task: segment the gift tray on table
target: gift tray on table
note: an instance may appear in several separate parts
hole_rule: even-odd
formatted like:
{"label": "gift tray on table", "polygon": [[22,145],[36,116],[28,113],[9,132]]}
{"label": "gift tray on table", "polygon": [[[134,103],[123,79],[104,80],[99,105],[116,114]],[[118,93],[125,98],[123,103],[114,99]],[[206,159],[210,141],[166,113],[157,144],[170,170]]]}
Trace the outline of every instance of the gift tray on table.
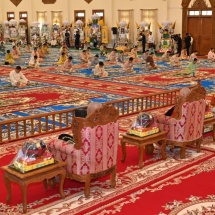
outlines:
{"label": "gift tray on table", "polygon": [[51,165],[58,163],[58,161],[53,159],[53,162],[48,162],[41,164],[37,165],[35,168],[35,165],[33,169],[33,166],[31,169],[30,167],[26,168],[28,170],[26,171],[22,171],[24,170],[19,168],[14,164],[12,164],[8,165],[8,167],[17,171],[24,174],[25,173],[31,172],[31,171],[45,167]]}

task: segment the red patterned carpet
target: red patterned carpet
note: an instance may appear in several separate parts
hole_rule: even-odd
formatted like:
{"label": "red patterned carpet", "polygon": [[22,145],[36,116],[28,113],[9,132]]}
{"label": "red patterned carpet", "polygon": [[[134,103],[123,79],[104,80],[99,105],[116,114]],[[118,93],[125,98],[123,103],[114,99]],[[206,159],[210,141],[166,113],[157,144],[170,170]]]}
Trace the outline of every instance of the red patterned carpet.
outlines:
{"label": "red patterned carpet", "polygon": [[[154,93],[154,89],[152,88],[137,86],[128,84],[116,83],[108,81],[100,80],[96,80],[92,79],[73,76],[71,76],[60,74],[44,73],[43,70],[48,70],[53,68],[45,68],[47,69],[35,70],[23,70],[23,72],[29,80],[34,81],[44,82],[46,83],[57,84],[61,86],[68,86],[75,87],[83,89],[97,90],[101,92],[112,93],[128,96],[136,96],[150,93]],[[11,70],[11,68],[5,67],[0,67],[0,75],[8,77]],[[163,92],[164,90],[159,89],[157,90],[156,88],[156,92]]]}
{"label": "red patterned carpet", "polygon": [[[213,214],[215,202],[214,182],[215,166],[215,143],[212,139],[211,134],[206,134],[203,141],[201,153],[197,153],[195,148],[189,147],[186,152],[186,158],[182,161],[179,156],[179,149],[167,149],[167,158],[165,161],[161,159],[160,146],[156,144],[153,155],[144,155],[144,165],[142,169],[137,166],[138,162],[138,151],[136,147],[131,146],[127,146],[127,157],[125,163],[121,162],[122,153],[120,143],[118,149],[117,174],[117,184],[115,189],[109,187],[109,177],[105,177],[92,181],[90,197],[86,199],[83,194],[84,184],[66,179],[64,185],[65,199],[61,199],[58,190],[58,185],[53,189],[44,190],[43,183],[36,183],[28,186],[28,214],[55,215],[85,214],[89,215],[100,214],[120,214],[124,215],[131,214],[156,215],[182,215]],[[70,86],[84,89],[99,90],[100,92],[113,93],[131,96],[141,95],[147,93],[153,93],[154,89],[134,85],[138,80],[138,76],[126,81],[135,83],[133,85],[126,83],[119,83],[55,74],[45,73],[40,70],[29,70],[23,72],[29,80],[57,84],[64,86]],[[26,103],[22,103],[12,94],[8,98],[8,108],[14,110],[17,104],[25,109],[28,104],[35,107],[40,103],[48,104],[50,100],[57,103],[59,98],[66,100],[71,99],[75,100],[79,97],[83,96],[74,91],[72,92],[62,87],[62,91],[47,87],[48,90],[28,89],[28,96],[20,90],[18,94],[18,98],[25,96],[27,97]],[[19,185],[12,183],[12,197],[10,206],[6,204],[6,197],[7,193],[3,178],[4,171],[0,169],[0,182],[1,186],[0,205],[0,215],[17,215],[22,214],[22,197]],[[23,141],[4,144],[0,146],[0,158],[1,166],[8,165],[13,159],[16,153]],[[169,72],[161,74],[149,75],[145,75],[144,80],[148,81],[149,85],[165,85],[166,81],[174,83],[176,78],[172,77]],[[134,116],[120,118],[120,134],[126,132],[133,122]],[[47,144],[51,138],[56,138],[60,133],[48,135],[42,137]],[[7,77],[11,68],[0,68],[0,75]],[[209,77],[215,77],[215,71],[209,69],[201,74]],[[183,83],[183,77],[177,77],[179,82]],[[36,98],[36,100],[31,100],[31,93]],[[85,94],[86,98],[93,95]],[[94,95],[96,98],[100,93]],[[164,109],[158,111],[163,113]]]}
{"label": "red patterned carpet", "polygon": [[135,84],[139,84],[143,83],[153,87],[160,86],[166,86],[170,85],[177,84],[185,83],[194,81],[197,77],[197,79],[203,79],[214,78],[215,76],[215,69],[210,69],[206,68],[208,69],[199,69],[199,71],[196,78],[190,77],[182,76],[183,72],[184,71],[178,70],[174,70],[160,73],[150,74],[136,75],[132,76],[128,76],[112,78],[112,80],[117,82]]}
{"label": "red patterned carpet", "polygon": [[[177,209],[188,208],[190,201],[193,205],[195,200],[195,209],[201,209],[201,201],[205,202],[210,200],[210,208],[214,202],[214,183],[213,176],[215,172],[215,144],[212,139],[211,134],[207,134],[204,139],[201,153],[196,153],[196,148],[189,148],[186,152],[186,158],[182,161],[179,156],[179,149],[170,150],[166,148],[167,158],[165,161],[161,159],[160,147],[156,144],[154,154],[148,156],[144,155],[144,167],[140,170],[138,166],[138,152],[136,147],[131,146],[127,146],[127,157],[125,163],[121,163],[122,152],[119,144],[118,152],[117,171],[117,185],[114,189],[109,187],[109,177],[104,177],[92,181],[90,198],[86,199],[83,193],[84,185],[80,183],[66,179],[64,186],[64,191],[67,197],[62,201],[58,192],[58,185],[53,189],[44,190],[42,182],[28,185],[28,214],[53,215],[62,214],[66,215],[75,214],[130,214],[135,211],[145,215],[158,215],[171,213],[178,214],[173,212]],[[20,189],[18,185],[14,183],[12,185],[12,197],[11,204],[7,205],[5,201],[7,192],[3,180],[3,170],[0,170],[0,179],[1,189],[0,202],[2,202],[0,206],[0,214],[5,215],[22,214],[22,197]],[[2,166],[7,165],[12,161],[18,149],[23,141],[19,141],[13,143],[5,144],[0,146],[0,161]],[[120,119],[120,124],[121,132],[125,132],[132,121],[133,117]],[[54,134],[42,137],[46,143],[53,138],[57,138],[58,134]]]}
{"label": "red patterned carpet", "polygon": [[0,114],[20,110],[18,111],[25,110],[31,108],[43,107],[45,106],[57,104],[61,103],[61,104],[69,102],[79,101],[81,97],[83,99],[95,98],[100,96],[100,94],[98,93],[94,93],[80,92],[73,89],[69,89],[62,87],[42,87],[44,88],[32,89],[24,89],[20,88],[20,90],[13,91],[8,93],[1,93],[1,101]]}
{"label": "red patterned carpet", "polygon": [[[110,213],[125,214],[130,214],[135,208],[139,208],[139,212],[143,210],[149,215],[158,214],[162,211],[171,211],[170,208],[166,209],[164,207],[172,202],[182,200],[186,203],[191,195],[195,195],[204,197],[208,194],[213,194],[207,190],[213,187],[213,180],[209,180],[214,172],[215,162],[214,153],[202,149],[202,153],[198,154],[192,149],[188,150],[187,156],[186,160],[180,160],[178,151],[168,152],[168,157],[166,161],[161,160],[160,149],[156,148],[153,156],[144,156],[144,167],[140,170],[137,165],[137,149],[134,147],[129,147],[129,152],[125,164],[120,163],[121,151],[119,147],[117,178],[117,187],[114,189],[109,188],[108,183],[109,178],[107,177],[92,182],[90,199],[86,199],[83,195],[83,184],[66,179],[64,187],[64,191],[66,194],[66,200],[60,200],[57,187],[53,190],[50,189],[46,191],[43,188],[42,183],[33,184],[28,187],[28,208],[29,214],[106,214]],[[17,184],[13,184],[12,188],[13,192],[11,206],[5,205],[6,190],[1,176],[1,194],[0,201],[3,202],[0,211],[5,214],[21,214],[22,207],[21,202],[21,193]],[[14,143],[1,148],[1,161],[2,165],[6,165],[13,159],[14,153],[20,144]],[[203,185],[206,180],[210,182],[203,191],[192,184],[197,182]],[[4,174],[1,169],[0,174]],[[172,193],[175,189],[177,192]]]}

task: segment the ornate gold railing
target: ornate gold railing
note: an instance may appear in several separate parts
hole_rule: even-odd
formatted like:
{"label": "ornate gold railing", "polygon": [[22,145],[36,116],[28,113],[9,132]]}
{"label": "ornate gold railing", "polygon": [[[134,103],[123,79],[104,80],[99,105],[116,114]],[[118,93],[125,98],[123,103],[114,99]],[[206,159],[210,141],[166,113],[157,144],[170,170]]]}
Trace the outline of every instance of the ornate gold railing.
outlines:
{"label": "ornate gold railing", "polygon": [[[18,118],[4,121],[0,122],[0,143],[2,143],[17,140],[24,138],[28,138],[43,134],[51,133],[51,132],[63,130],[71,127],[72,118],[74,115],[75,108],[71,109],[42,114],[25,117]],[[147,95],[140,96],[136,97],[128,98],[120,100],[108,102],[108,104],[113,105],[119,112],[119,116],[124,116],[141,112],[173,105],[175,104],[175,99],[178,94],[180,89],[168,91],[165,92]]]}

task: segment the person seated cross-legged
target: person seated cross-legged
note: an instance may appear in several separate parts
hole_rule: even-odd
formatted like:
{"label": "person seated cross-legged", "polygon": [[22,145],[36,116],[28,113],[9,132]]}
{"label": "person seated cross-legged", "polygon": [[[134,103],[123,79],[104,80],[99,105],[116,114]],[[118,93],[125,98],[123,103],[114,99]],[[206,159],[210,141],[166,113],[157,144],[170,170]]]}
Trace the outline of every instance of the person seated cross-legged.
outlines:
{"label": "person seated cross-legged", "polygon": [[28,80],[21,71],[21,67],[20,66],[16,66],[15,70],[13,70],[9,73],[11,74],[9,75],[12,86],[21,87],[23,87],[31,83]]}

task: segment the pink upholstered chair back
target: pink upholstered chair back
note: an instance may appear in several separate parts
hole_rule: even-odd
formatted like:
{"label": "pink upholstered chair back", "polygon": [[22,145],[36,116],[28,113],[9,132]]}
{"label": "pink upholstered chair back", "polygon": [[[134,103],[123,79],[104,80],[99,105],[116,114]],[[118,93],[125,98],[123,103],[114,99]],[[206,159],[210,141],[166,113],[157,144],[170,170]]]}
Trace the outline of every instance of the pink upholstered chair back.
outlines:
{"label": "pink upholstered chair back", "polygon": [[84,127],[81,131],[82,145],[80,150],[76,150],[76,159],[73,163],[70,170],[68,168],[68,171],[79,175],[83,175],[91,173],[95,173],[100,172],[109,168],[116,164],[118,144],[118,122],[116,123],[110,123],[106,125],[101,126],[97,126],[93,128],[88,127]]}
{"label": "pink upholstered chair back", "polygon": [[197,139],[201,137],[203,133],[203,128],[205,112],[205,108],[206,104],[204,99],[200,100],[191,102],[185,102],[182,106],[182,114],[180,119],[179,120],[173,119],[168,119],[169,123],[163,125],[164,127],[160,129],[162,130],[166,130],[168,131],[167,135],[167,139],[173,141],[181,141],[179,142],[189,141]]}
{"label": "pink upholstered chair back", "polygon": [[50,141],[49,146],[52,153],[55,159],[62,160],[67,162],[67,172],[78,175],[83,175],[92,174],[106,170],[116,165],[117,157],[117,153],[119,137],[118,118],[118,111],[114,107],[108,106],[104,106],[94,113],[89,115],[85,118],[74,118],[73,121],[72,127],[75,144],[71,144],[58,139]]}

